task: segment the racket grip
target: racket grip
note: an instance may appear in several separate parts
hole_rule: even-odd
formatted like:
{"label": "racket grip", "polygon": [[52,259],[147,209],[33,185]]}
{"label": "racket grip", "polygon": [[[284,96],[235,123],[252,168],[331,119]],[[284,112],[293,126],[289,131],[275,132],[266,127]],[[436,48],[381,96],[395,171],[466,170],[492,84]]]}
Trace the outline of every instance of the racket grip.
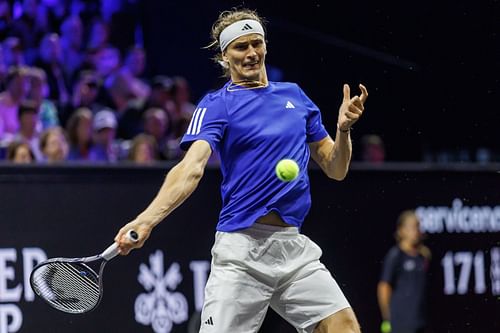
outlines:
{"label": "racket grip", "polygon": [[[111,260],[119,254],[119,251],[118,244],[115,242],[105,250],[104,251],[101,255],[101,257],[107,261]],[[126,236],[127,238],[133,242],[137,242],[139,237],[138,236],[137,232],[133,230],[129,230]]]}

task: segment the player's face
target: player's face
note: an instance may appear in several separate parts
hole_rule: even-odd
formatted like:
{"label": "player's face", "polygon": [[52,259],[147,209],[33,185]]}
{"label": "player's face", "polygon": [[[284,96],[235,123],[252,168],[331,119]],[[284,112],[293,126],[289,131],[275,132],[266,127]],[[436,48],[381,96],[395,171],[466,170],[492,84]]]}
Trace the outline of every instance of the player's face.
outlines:
{"label": "player's face", "polygon": [[401,240],[409,241],[411,244],[418,244],[421,239],[420,224],[418,218],[413,215],[407,218],[400,227],[398,231]]}
{"label": "player's face", "polygon": [[265,69],[264,65],[266,52],[266,46],[264,38],[258,34],[249,34],[238,38],[229,45],[223,55],[223,60],[228,62],[232,81],[234,82],[243,81],[259,81],[268,80],[265,76]]}

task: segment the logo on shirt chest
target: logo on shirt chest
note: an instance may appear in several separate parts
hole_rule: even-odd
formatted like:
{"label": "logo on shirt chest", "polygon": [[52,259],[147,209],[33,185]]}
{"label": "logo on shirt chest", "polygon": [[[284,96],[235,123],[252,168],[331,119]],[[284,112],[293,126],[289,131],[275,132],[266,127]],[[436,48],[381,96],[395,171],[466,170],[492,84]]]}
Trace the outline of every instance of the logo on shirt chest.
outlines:
{"label": "logo on shirt chest", "polygon": [[403,265],[404,270],[407,271],[414,271],[416,267],[416,262],[413,260],[406,260]]}
{"label": "logo on shirt chest", "polygon": [[287,101],[286,105],[285,106],[286,109],[293,109],[295,108],[294,104],[290,101]]}

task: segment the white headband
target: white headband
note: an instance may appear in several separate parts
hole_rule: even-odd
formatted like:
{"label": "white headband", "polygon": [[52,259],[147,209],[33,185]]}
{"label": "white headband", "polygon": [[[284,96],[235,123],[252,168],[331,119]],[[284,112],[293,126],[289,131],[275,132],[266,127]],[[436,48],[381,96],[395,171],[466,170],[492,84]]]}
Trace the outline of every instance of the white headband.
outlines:
{"label": "white headband", "polygon": [[245,19],[236,22],[226,27],[221,33],[219,37],[219,42],[221,51],[224,51],[229,44],[236,39],[244,35],[255,33],[264,36],[264,30],[262,26],[258,21],[250,19]]}

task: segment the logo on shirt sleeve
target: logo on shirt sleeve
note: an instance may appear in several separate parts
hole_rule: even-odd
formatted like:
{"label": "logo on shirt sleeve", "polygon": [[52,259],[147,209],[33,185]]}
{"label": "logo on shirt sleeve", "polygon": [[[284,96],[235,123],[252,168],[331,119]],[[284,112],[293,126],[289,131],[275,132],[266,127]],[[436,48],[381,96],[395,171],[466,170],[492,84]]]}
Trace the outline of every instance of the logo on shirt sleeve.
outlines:
{"label": "logo on shirt sleeve", "polygon": [[194,113],[191,119],[187,132],[188,135],[196,135],[200,133],[201,128],[205,113],[207,109],[208,108],[197,108]]}

